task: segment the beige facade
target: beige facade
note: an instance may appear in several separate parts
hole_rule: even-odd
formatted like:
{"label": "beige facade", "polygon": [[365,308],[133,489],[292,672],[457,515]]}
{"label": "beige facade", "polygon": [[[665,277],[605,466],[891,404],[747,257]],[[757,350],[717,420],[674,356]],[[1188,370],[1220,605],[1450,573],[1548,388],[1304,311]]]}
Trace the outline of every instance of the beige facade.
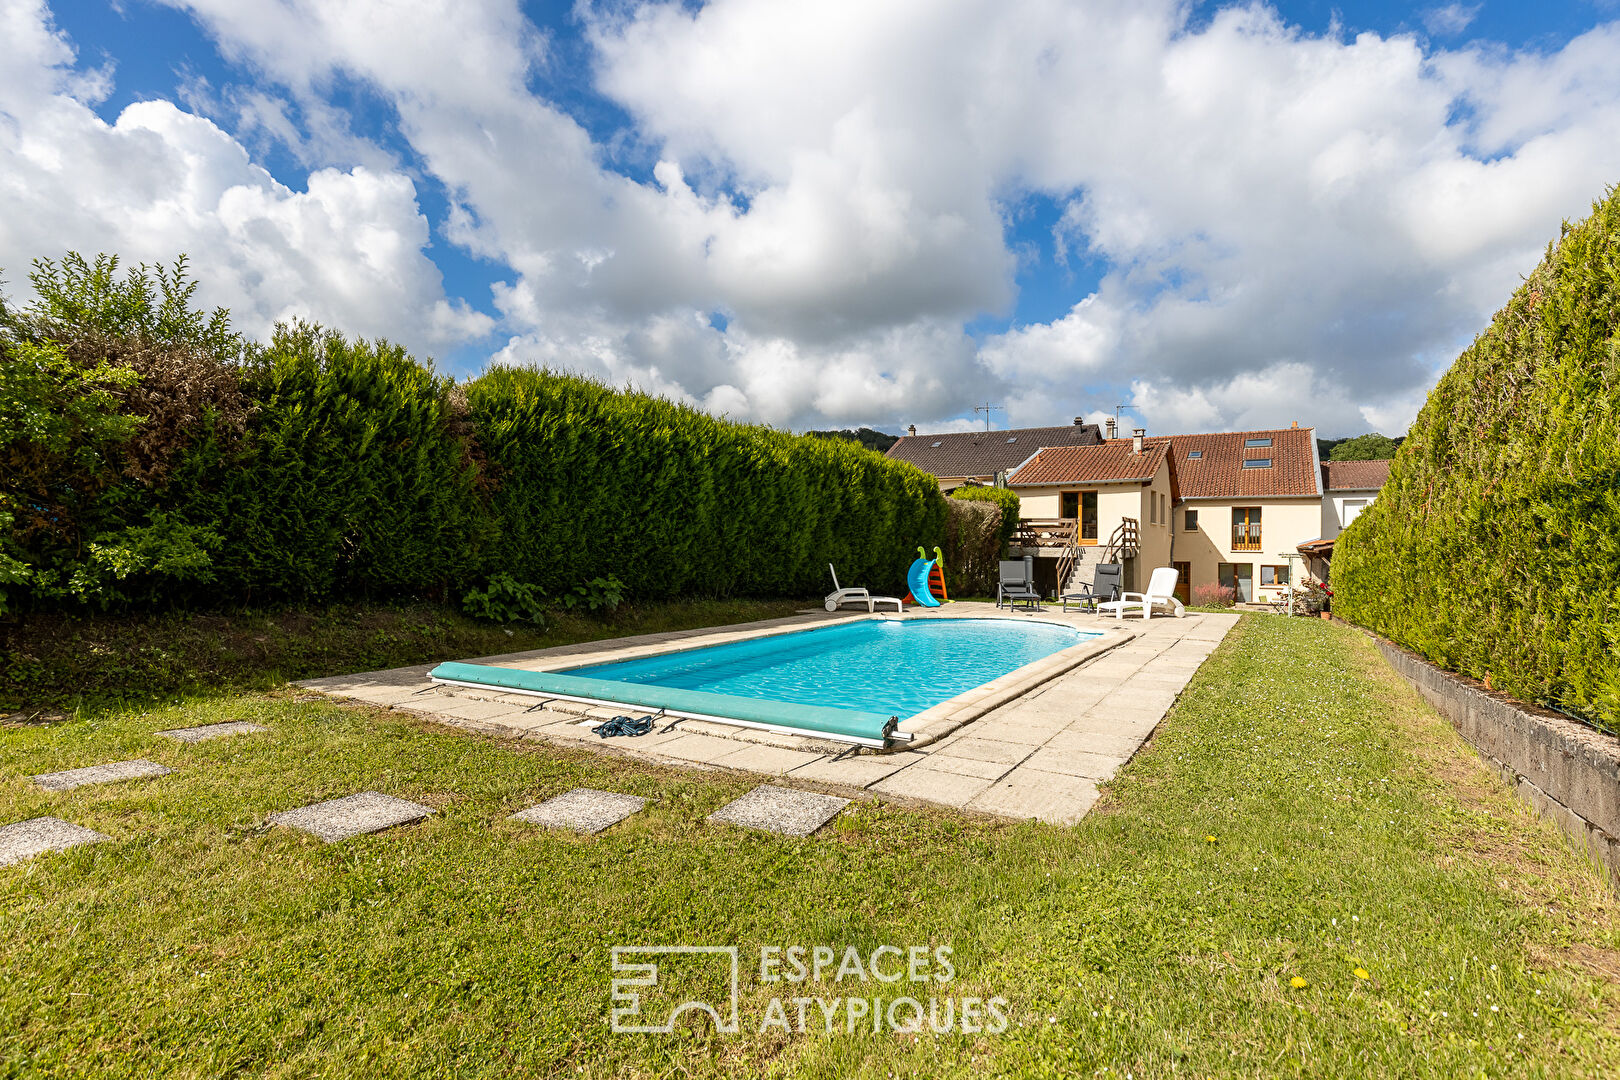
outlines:
{"label": "beige facade", "polygon": [[[1301,575],[1302,563],[1297,557],[1291,562],[1283,553],[1296,554],[1298,544],[1319,537],[1322,520],[1322,498],[1251,498],[1183,500],[1175,509],[1171,564],[1180,564],[1189,592],[1204,584],[1235,584],[1241,599],[1246,579],[1248,600],[1263,602],[1279,599],[1288,574]],[[1234,526],[1234,510],[1241,512],[1238,521],[1252,522],[1258,509],[1259,545],[1238,546],[1238,536],[1252,537],[1252,532]],[[1196,525],[1190,532],[1186,527],[1188,511],[1196,513]]]}

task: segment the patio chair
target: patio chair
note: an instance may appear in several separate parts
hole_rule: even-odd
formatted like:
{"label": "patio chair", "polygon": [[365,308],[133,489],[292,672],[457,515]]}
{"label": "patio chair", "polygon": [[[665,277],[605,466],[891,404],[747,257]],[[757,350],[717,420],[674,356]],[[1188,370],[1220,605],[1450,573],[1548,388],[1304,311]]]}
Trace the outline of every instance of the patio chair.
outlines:
{"label": "patio chair", "polygon": [[1172,567],[1160,567],[1153,570],[1147,591],[1143,593],[1126,592],[1117,600],[1098,604],[1098,611],[1102,614],[1114,614],[1117,620],[1122,620],[1127,611],[1139,611],[1145,620],[1151,619],[1154,606],[1171,605],[1175,617],[1183,617],[1185,613],[1184,607],[1174,594],[1179,572]]}
{"label": "patio chair", "polygon": [[1034,589],[1034,558],[1026,555],[1022,560],[1003,560],[999,562],[1000,571],[997,593],[997,608],[1006,602],[1010,608],[1021,604],[1038,611],[1040,607],[1041,595]]}
{"label": "patio chair", "polygon": [[864,587],[844,588],[840,586],[833,565],[829,563],[829,568],[835,591],[825,597],[824,608],[831,613],[844,603],[853,602],[865,604],[869,613],[874,612],[877,604],[893,604],[897,613],[904,612],[901,598],[885,596],[874,596]]}
{"label": "patio chair", "polygon": [[1099,603],[1120,600],[1123,574],[1123,565],[1116,563],[1102,563],[1097,565],[1092,583],[1080,591],[1062,594],[1063,611],[1067,611],[1071,602],[1081,605],[1083,609],[1094,611]]}

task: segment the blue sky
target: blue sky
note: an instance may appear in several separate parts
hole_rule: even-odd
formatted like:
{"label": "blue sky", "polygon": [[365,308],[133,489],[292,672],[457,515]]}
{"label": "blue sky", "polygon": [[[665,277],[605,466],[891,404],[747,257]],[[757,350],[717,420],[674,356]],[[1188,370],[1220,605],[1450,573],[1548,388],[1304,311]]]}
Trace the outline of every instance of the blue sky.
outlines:
{"label": "blue sky", "polygon": [[[303,0],[88,3],[5,0],[39,35],[38,72],[0,113],[72,112],[59,159],[0,124],[35,182],[0,191],[35,228],[0,226],[0,260],[14,289],[26,260],[77,245],[155,259],[187,249],[206,286],[252,333],[293,315],[400,339],[462,376],[495,359],[560,365],[781,426],[971,424],[973,400],[1005,401],[1007,424],[1047,424],[1128,401],[1154,430],[1316,423],[1326,435],[1405,426],[1436,376],[1528,270],[1562,217],[1578,216],[1620,173],[1615,151],[1576,144],[1614,141],[1613,3],[1142,5],[1141,16],[1030,4],[830,5],[825,37],[758,0],[682,6],[479,2],[344,21]],[[86,153],[118,184],[124,154],[132,193],[117,207],[49,182]]]}

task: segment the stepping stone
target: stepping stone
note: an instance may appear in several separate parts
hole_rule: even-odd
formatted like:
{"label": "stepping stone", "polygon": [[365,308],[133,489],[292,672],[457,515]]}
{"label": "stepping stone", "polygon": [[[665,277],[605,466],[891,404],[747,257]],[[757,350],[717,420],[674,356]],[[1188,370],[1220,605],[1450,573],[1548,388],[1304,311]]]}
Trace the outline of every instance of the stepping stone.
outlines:
{"label": "stepping stone", "polygon": [[554,828],[569,829],[588,834],[595,834],[643,809],[646,804],[645,798],[585,788],[577,788],[513,815],[508,819]]}
{"label": "stepping stone", "polygon": [[430,808],[416,803],[374,792],[363,792],[355,795],[322,802],[268,816],[271,822],[309,832],[327,843],[335,843],[363,834],[375,832],[398,825],[419,821],[435,812]]}
{"label": "stepping stone", "polygon": [[88,767],[37,775],[32,778],[42,787],[54,791],[66,791],[84,785],[110,782],[165,775],[171,772],[169,768],[148,760],[138,759]]}
{"label": "stepping stone", "polygon": [[817,831],[850,803],[849,799],[770,785],[761,785],[712,814],[708,820],[795,836],[807,836]]}
{"label": "stepping stone", "polygon": [[214,738],[234,735],[264,732],[270,730],[263,726],[243,721],[232,721],[194,727],[158,731],[157,735],[188,743],[195,743]]}
{"label": "stepping stone", "polygon": [[75,846],[110,840],[108,836],[54,817],[45,816],[0,827],[0,865],[8,865],[49,852],[59,852]]}

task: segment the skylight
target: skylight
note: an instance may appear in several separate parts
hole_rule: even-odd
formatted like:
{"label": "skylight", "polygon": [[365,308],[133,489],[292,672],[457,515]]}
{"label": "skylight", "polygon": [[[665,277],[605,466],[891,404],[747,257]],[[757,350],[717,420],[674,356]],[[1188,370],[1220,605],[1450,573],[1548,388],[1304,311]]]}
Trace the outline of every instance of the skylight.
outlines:
{"label": "skylight", "polygon": [[1245,459],[1242,466],[1246,469],[1272,468],[1272,459],[1268,458]]}
{"label": "skylight", "polygon": [[936,448],[942,446],[942,441],[936,441],[931,444],[931,448]]}
{"label": "skylight", "polygon": [[1263,448],[1272,446],[1272,439],[1268,437],[1264,438],[1260,438],[1246,439],[1244,444],[1245,448]]}
{"label": "skylight", "polygon": [[1189,460],[1197,460],[1202,458],[1202,450],[1191,450],[1188,454]]}
{"label": "skylight", "polygon": [[1010,437],[1006,439],[1007,444],[1011,444],[1017,442],[1017,436],[1014,437]]}

